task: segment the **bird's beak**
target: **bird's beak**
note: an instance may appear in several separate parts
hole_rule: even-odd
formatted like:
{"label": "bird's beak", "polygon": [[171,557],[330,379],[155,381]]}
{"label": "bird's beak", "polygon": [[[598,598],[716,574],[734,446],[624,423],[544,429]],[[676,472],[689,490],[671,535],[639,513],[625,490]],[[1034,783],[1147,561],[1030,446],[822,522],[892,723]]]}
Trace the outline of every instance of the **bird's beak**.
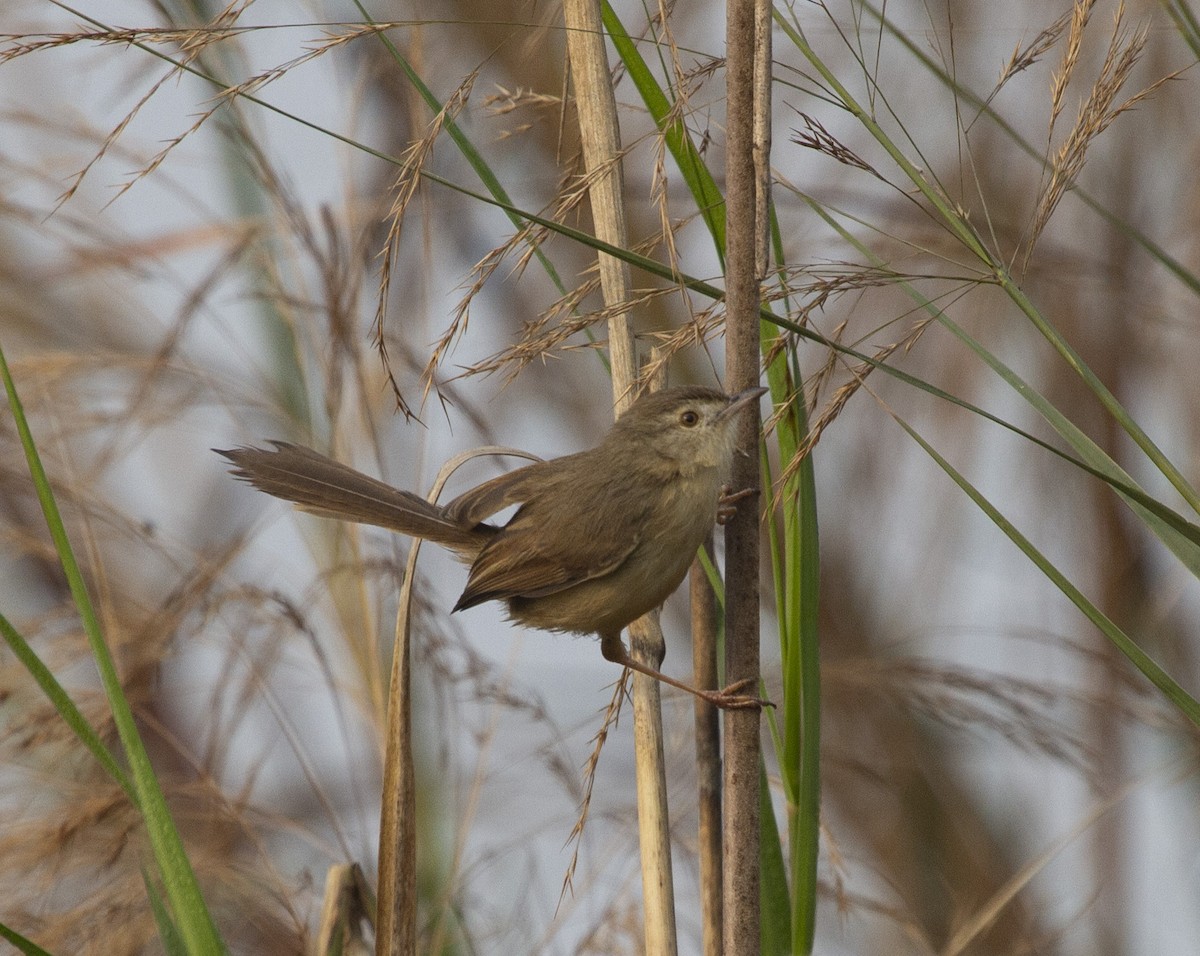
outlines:
{"label": "bird's beak", "polygon": [[730,398],[730,403],[718,413],[718,419],[724,419],[734,416],[744,408],[770,390],[765,387],[758,386],[743,390]]}

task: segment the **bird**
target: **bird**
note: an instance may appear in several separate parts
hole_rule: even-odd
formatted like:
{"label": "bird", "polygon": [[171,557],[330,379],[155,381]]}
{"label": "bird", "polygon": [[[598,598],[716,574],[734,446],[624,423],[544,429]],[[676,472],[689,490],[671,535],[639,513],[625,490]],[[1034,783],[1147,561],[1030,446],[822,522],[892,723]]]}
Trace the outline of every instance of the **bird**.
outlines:
{"label": "bird", "polygon": [[[739,415],[768,390],[757,386],[732,395],[704,386],[683,386],[643,395],[620,416],[597,446],[581,452],[524,466],[485,482],[442,505],[384,483],[306,447],[285,441],[270,441],[270,448],[213,449],[233,464],[233,475],[314,515],[373,525],[442,545],[469,567],[466,585],[451,613],[492,601],[503,602],[512,621],[540,630],[598,635],[603,657],[727,709],[759,707],[770,702],[740,693],[753,679],[718,690],[697,689],[631,657],[620,636],[629,623],[661,605],[678,587],[714,524],[732,511],[731,504],[754,493],[748,490],[733,495],[728,485]],[[515,505],[516,509],[503,525],[487,520]]]}

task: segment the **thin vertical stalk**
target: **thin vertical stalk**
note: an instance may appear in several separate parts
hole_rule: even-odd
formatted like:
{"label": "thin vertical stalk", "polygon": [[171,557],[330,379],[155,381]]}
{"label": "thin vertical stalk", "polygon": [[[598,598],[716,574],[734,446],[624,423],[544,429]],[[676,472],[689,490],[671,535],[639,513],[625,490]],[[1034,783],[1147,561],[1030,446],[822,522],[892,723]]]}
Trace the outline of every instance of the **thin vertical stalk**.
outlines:
{"label": "thin vertical stalk", "polygon": [[[620,162],[621,149],[615,97],[606,53],[598,0],[564,0],[564,11],[569,57],[589,188],[589,197],[597,237],[613,246],[628,247],[628,242],[622,197],[623,177]],[[631,319],[627,311],[614,311],[609,321],[609,347],[615,396],[618,413],[633,402],[631,388],[637,379],[638,366]],[[628,264],[602,252],[597,258],[604,302],[610,309],[628,301],[630,282]]]}
{"label": "thin vertical stalk", "polygon": [[[758,24],[764,10],[769,17],[769,5],[760,0],[727,0],[726,208],[727,212],[726,279],[726,388],[732,393],[756,384],[759,377],[760,250],[764,250],[767,220],[759,217],[761,185],[758,170],[764,168],[770,143],[756,149],[756,89],[769,94],[769,84],[755,84],[760,65],[759,48],[770,34]],[[760,952],[760,712],[756,710],[726,711],[724,718],[726,745],[724,773],[725,818],[723,831],[724,951],[727,956]],[[759,678],[759,526],[756,508],[743,508],[726,526],[726,679],[731,682]],[[735,488],[759,488],[760,472],[757,445],[760,422],[755,410],[741,417],[732,478]]]}
{"label": "thin vertical stalk", "polygon": [[[564,18],[593,217],[597,237],[615,247],[629,246],[624,214],[620,140],[615,98],[604,40],[599,0],[564,0]],[[671,956],[677,949],[660,687],[655,679],[635,673],[633,682],[634,728],[646,952]],[[600,252],[598,263],[605,304],[614,311],[609,321],[609,343],[615,405],[618,413],[633,401],[638,368],[631,319],[627,311],[614,309],[629,300],[630,281],[627,263]],[[666,651],[656,612],[635,621],[629,629],[632,656],[657,670]]]}
{"label": "thin vertical stalk", "polygon": [[414,538],[407,562],[405,577],[398,604],[387,711],[379,847],[378,900],[376,910],[376,956],[415,956],[418,890],[416,876],[417,830],[412,725],[409,631],[411,593],[420,541]]}
{"label": "thin vertical stalk", "polygon": [[[377,956],[414,956],[417,952],[417,854],[416,783],[412,725],[410,626],[413,584],[416,579],[416,565],[422,540],[414,537],[405,568],[404,581],[399,594],[385,733],[385,747],[380,829],[378,894],[375,931]],[[429,501],[436,502],[448,480],[463,463],[477,456],[493,455],[531,458],[530,454],[515,449],[496,446],[485,446],[455,456],[441,467],[429,494]]]}
{"label": "thin vertical stalk", "polygon": [[[721,956],[722,937],[721,780],[720,723],[717,708],[700,698],[695,698],[695,725],[698,801],[698,842],[703,956]],[[712,584],[702,563],[698,559],[692,566],[689,577],[689,588],[695,686],[705,690],[720,687],[717,663],[717,603]],[[713,539],[710,535],[704,547],[707,554],[713,554]]]}

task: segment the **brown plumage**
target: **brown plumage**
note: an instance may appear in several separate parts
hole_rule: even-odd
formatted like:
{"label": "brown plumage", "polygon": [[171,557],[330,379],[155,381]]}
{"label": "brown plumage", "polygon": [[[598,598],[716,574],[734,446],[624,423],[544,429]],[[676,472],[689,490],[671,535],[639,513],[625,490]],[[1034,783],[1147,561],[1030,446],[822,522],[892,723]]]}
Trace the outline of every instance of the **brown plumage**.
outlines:
{"label": "brown plumage", "polygon": [[[470,566],[467,584],[453,611],[492,600],[503,601],[513,620],[539,629],[600,634],[604,656],[725,706],[757,706],[758,699],[691,688],[631,659],[619,637],[624,626],[658,606],[677,588],[713,524],[733,451],[736,414],[766,390],[752,389],[732,397],[708,388],[672,388],[640,399],[616,422],[599,446],[583,452],[526,466],[491,480],[441,506],[367,476],[300,445],[272,441],[273,449],[241,448],[219,452],[236,466],[233,473],[264,491],[318,515],[376,525],[441,544]],[[503,526],[487,519],[515,504],[519,508]]]}

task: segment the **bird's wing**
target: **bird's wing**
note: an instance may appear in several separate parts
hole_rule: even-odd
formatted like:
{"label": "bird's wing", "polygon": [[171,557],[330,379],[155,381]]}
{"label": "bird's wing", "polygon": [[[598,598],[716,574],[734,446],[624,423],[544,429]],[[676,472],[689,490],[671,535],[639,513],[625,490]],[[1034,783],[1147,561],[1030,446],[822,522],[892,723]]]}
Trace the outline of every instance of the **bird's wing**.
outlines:
{"label": "bird's wing", "polygon": [[614,572],[630,555],[643,539],[648,495],[628,495],[620,508],[602,508],[596,503],[611,500],[610,477],[587,453],[527,467],[525,475],[507,487],[498,481],[493,489],[469,491],[464,498],[483,492],[464,504],[462,514],[479,514],[521,501],[521,507],[509,522],[486,544],[472,565],[466,588],[454,610],[458,610],[490,600],[544,596]]}
{"label": "bird's wing", "polygon": [[506,544],[498,537],[486,547],[472,566],[467,585],[453,610],[457,611],[491,600],[504,600],[516,597],[535,598],[558,592],[593,578],[604,576],[619,567],[638,545],[636,538],[628,542],[624,550],[607,555],[608,560],[602,564],[591,559],[584,565],[569,566],[553,553],[533,553],[524,549],[515,549],[511,538]]}
{"label": "bird's wing", "polygon": [[463,527],[472,527],[481,523],[498,512],[514,504],[522,503],[553,479],[555,461],[534,463],[496,477],[464,493],[445,505],[444,511],[448,518]]}

